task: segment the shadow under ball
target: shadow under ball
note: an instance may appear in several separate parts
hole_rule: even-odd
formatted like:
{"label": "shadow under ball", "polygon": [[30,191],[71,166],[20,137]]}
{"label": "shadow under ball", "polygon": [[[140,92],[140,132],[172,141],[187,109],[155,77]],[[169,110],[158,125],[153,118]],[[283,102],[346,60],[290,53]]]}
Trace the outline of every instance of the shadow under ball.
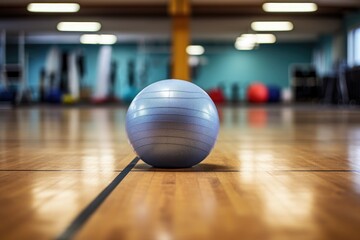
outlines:
{"label": "shadow under ball", "polygon": [[130,105],[126,117],[126,130],[130,143],[137,154],[144,162],[155,167],[162,168],[184,168],[193,166],[199,163],[208,156],[216,141],[219,129],[219,119],[216,107],[206,92],[194,84],[183,80],[170,79],[156,82],[143,89],[135,98]]}

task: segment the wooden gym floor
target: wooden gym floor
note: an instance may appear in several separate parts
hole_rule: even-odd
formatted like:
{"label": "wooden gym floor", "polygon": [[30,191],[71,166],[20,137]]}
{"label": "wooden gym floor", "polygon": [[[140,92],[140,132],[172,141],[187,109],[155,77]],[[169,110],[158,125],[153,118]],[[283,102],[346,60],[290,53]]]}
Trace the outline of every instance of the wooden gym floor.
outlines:
{"label": "wooden gym floor", "polygon": [[124,129],[125,108],[22,108],[15,110],[0,110],[0,239],[156,239],[160,240],[183,239],[359,239],[360,233],[360,110],[316,107],[220,107],[221,127],[219,138],[211,155],[199,165],[192,168],[171,170],[155,169],[136,159],[128,143]]}

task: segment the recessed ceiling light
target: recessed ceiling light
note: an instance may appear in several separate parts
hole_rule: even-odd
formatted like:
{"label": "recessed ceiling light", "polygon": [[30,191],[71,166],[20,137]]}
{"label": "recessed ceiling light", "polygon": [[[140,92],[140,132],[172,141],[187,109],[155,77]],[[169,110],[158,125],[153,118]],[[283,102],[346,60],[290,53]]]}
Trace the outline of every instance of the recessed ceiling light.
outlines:
{"label": "recessed ceiling light", "polygon": [[76,3],[31,3],[27,5],[27,10],[31,12],[75,12],[79,11],[80,7],[80,5]]}
{"label": "recessed ceiling light", "polygon": [[186,48],[186,52],[190,55],[202,55],[205,51],[204,47],[200,45],[190,45]]}
{"label": "recessed ceiling light", "polygon": [[256,21],[258,22],[254,22],[251,24],[251,28],[255,31],[289,31],[293,30],[294,27],[292,23],[288,21]]}
{"label": "recessed ceiling light", "polygon": [[83,34],[80,38],[80,42],[83,44],[112,44],[116,43],[117,39],[116,35],[108,34]]}
{"label": "recessed ceiling light", "polygon": [[248,44],[237,41],[235,43],[235,48],[238,50],[252,50],[254,49],[256,45],[254,44]]}
{"label": "recessed ceiling light", "polygon": [[251,37],[242,36],[237,38],[235,44],[235,48],[238,50],[250,50],[254,49],[257,43],[256,42],[254,38],[252,37]]}
{"label": "recessed ceiling light", "polygon": [[101,26],[101,24],[97,22],[60,22],[59,24],[58,22],[57,29],[60,31],[69,31],[88,32],[95,32],[100,30]]}
{"label": "recessed ceiling light", "polygon": [[240,38],[245,38],[250,40],[258,44],[271,44],[276,42],[276,38],[274,34],[242,34]]}
{"label": "recessed ceiling light", "polygon": [[278,3],[271,2],[267,3],[264,3],[262,7],[264,11],[269,12],[313,12],[317,11],[318,8],[316,4],[314,3],[298,3],[294,2],[288,3]]}

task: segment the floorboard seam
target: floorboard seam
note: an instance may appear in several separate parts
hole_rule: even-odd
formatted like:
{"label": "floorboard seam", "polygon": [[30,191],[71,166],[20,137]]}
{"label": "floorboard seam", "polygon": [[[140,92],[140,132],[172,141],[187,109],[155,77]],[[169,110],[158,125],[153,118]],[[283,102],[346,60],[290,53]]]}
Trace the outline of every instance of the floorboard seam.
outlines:
{"label": "floorboard seam", "polygon": [[67,227],[56,239],[59,240],[65,240],[72,239],[75,235],[97,209],[120,183],[135,166],[140,159],[136,156],[115,178],[104,190],[88,205],[83,209],[80,213]]}
{"label": "floorboard seam", "polygon": [[[220,172],[218,173],[225,172],[351,172],[360,173],[360,170],[306,170],[272,170],[254,171],[232,170],[191,170],[193,169],[187,170],[176,170],[168,169],[160,170],[158,169],[154,170],[132,169],[133,172]],[[0,172],[74,172],[91,173],[95,171],[93,170],[55,170],[49,169],[51,170],[37,170],[17,169],[0,169]],[[99,171],[102,172],[111,172],[118,173],[124,171],[121,169],[117,169],[119,170]]]}

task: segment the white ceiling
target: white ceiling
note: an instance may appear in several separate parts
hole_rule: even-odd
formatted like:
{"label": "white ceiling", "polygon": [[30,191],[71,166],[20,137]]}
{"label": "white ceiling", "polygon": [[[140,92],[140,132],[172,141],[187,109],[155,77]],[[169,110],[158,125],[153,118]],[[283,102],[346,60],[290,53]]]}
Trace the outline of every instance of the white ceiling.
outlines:
{"label": "white ceiling", "polygon": [[[250,26],[251,22],[257,20],[289,20],[293,21],[295,27],[293,31],[285,33],[280,33],[276,34],[279,41],[314,41],[320,34],[334,33],[341,30],[342,23],[340,18],[310,16],[298,16],[282,18],[275,14],[273,15],[267,15],[248,17],[199,18],[199,17],[192,19],[191,24],[192,40],[233,40],[242,33],[251,31]],[[112,33],[118,35],[119,41],[166,40],[170,39],[171,27],[170,18],[125,18],[105,17],[104,16],[91,18],[76,17],[76,21],[99,21],[102,25],[101,33]],[[22,31],[26,32],[30,42],[51,42],[78,43],[80,34],[62,33],[56,31],[56,26],[59,21],[75,19],[70,16],[67,17],[52,18],[48,20],[34,18],[4,19],[0,19],[0,29],[8,29],[14,31]],[[192,0],[193,3],[200,4],[258,4],[264,2],[264,0]],[[141,4],[153,3],[166,4],[168,0],[101,0],[101,4]],[[334,6],[360,6],[360,0],[317,0],[316,3]],[[9,4],[27,4],[30,0],[0,0],[0,5]],[[81,4],[99,4],[99,0],[75,0]]]}

